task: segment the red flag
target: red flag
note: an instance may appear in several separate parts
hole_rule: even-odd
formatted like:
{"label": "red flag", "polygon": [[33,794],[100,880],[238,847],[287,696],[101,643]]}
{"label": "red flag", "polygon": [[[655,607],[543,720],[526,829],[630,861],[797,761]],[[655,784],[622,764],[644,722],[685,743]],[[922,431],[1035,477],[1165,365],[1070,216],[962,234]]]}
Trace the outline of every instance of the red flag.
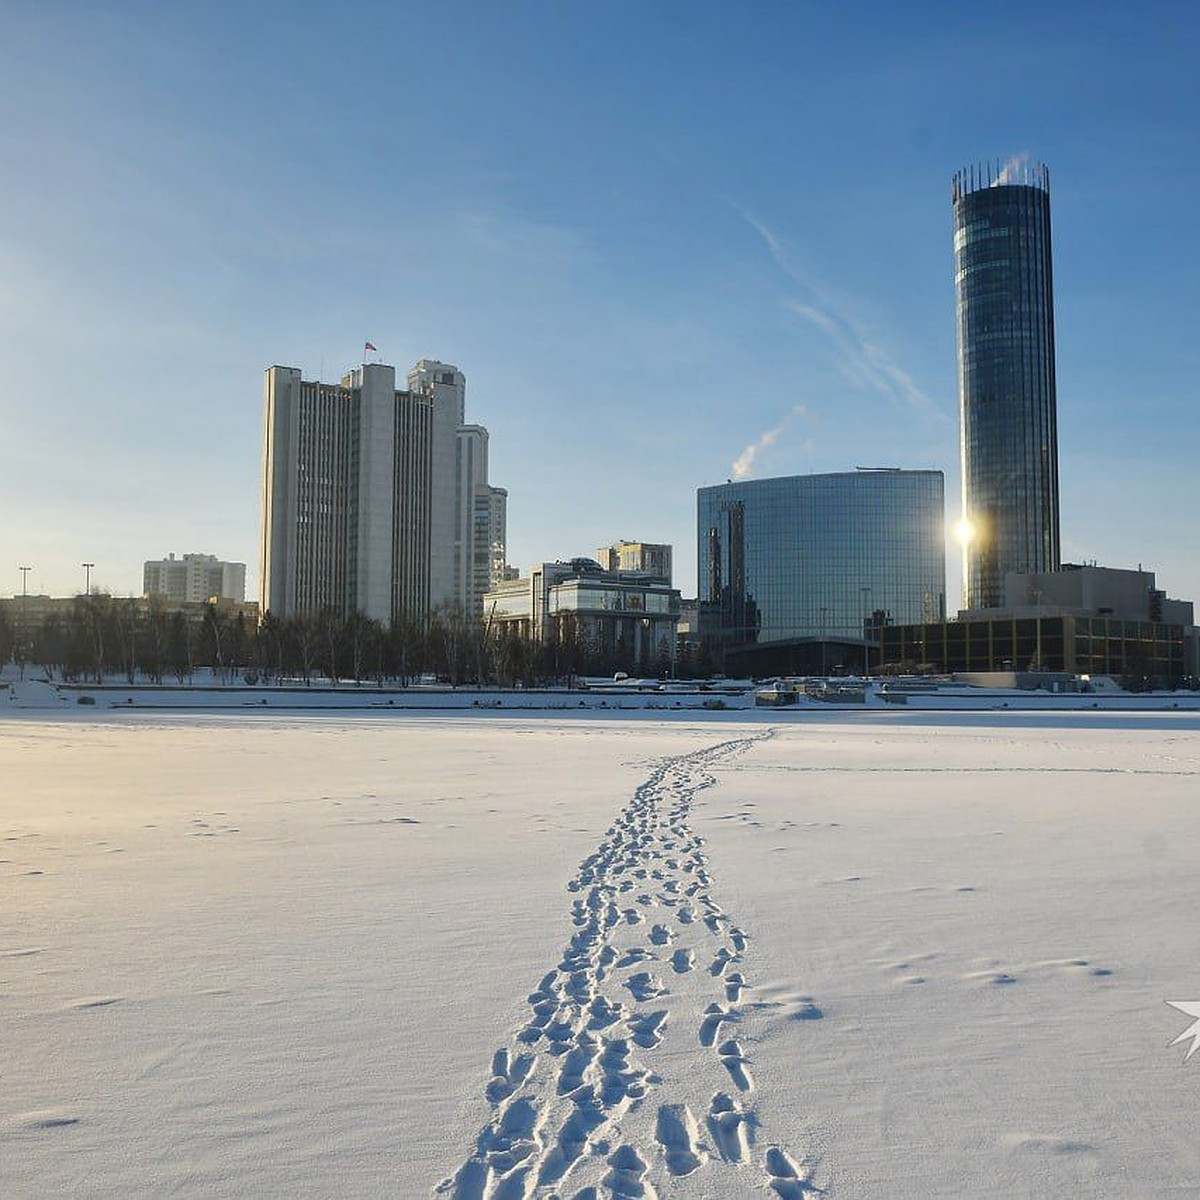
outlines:
{"label": "red flag", "polygon": [[368,341],[364,345],[364,351],[370,351],[377,352],[377,347]]}

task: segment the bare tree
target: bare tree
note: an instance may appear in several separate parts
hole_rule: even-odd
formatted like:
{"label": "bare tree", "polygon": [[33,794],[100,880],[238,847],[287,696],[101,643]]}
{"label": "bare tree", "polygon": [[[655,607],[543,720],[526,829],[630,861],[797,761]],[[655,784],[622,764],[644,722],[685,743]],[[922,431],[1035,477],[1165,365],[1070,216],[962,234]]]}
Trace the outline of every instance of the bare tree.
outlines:
{"label": "bare tree", "polygon": [[211,654],[211,666],[219,678],[224,672],[224,663],[225,640],[228,633],[228,619],[216,603],[210,602],[205,604],[202,626],[204,637]]}

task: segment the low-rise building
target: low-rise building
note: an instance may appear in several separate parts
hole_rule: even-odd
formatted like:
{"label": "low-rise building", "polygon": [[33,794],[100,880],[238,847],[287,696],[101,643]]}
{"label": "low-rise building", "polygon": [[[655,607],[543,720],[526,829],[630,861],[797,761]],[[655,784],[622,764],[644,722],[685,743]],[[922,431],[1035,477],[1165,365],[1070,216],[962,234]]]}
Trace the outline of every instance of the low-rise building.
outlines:
{"label": "low-rise building", "polygon": [[484,616],[491,627],[544,644],[571,635],[597,654],[622,659],[631,664],[660,659],[675,661],[677,638],[676,633],[680,610],[680,592],[658,577],[647,572],[606,570],[594,559],[578,558],[565,562],[543,562],[532,567],[526,576],[499,584],[484,596]]}
{"label": "low-rise building", "polygon": [[961,610],[955,621],[890,625],[878,629],[881,665],[938,672],[1060,671],[1091,675],[1109,675],[1173,682],[1200,674],[1200,634],[1195,627],[1193,602],[1169,599],[1156,585],[1154,572],[1068,564],[1056,571],[1005,575],[1003,607]]}

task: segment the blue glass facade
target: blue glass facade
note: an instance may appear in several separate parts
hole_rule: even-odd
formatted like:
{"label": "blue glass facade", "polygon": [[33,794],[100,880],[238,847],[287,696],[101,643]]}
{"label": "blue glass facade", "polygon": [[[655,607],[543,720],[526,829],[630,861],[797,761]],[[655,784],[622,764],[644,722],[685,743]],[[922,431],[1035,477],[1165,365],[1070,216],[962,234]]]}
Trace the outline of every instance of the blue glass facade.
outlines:
{"label": "blue glass facade", "polygon": [[1045,166],[1024,165],[1014,169],[971,169],[955,175],[952,186],[959,363],[963,513],[969,533],[964,545],[965,604],[969,609],[1001,606],[1006,572],[1045,572],[1059,567],[1059,520],[1054,333],[1052,289],[1049,176]]}
{"label": "blue glass facade", "polygon": [[745,481],[698,489],[698,592],[706,632],[730,644],[766,643],[801,638],[863,638],[865,623],[936,621],[944,616],[945,563],[944,540],[944,480],[941,472],[886,469]]}

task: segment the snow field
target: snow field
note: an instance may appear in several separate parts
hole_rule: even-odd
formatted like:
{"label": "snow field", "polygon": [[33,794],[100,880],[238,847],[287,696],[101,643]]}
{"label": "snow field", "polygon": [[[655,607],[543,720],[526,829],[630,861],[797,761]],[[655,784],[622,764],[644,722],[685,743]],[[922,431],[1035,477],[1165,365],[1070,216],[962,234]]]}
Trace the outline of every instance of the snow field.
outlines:
{"label": "snow field", "polygon": [[886,714],[788,720],[752,713],[703,716],[157,716],[130,713],[92,719],[0,719],[0,1015],[8,1032],[0,1121],[0,1192],[6,1195],[229,1194],[584,1198],[669,1197],[1187,1194],[1200,1182],[1189,1117],[1200,1078],[1169,1043],[1184,1024],[1165,999],[1200,999],[1192,916],[1200,899],[1200,722],[1195,715]]}

